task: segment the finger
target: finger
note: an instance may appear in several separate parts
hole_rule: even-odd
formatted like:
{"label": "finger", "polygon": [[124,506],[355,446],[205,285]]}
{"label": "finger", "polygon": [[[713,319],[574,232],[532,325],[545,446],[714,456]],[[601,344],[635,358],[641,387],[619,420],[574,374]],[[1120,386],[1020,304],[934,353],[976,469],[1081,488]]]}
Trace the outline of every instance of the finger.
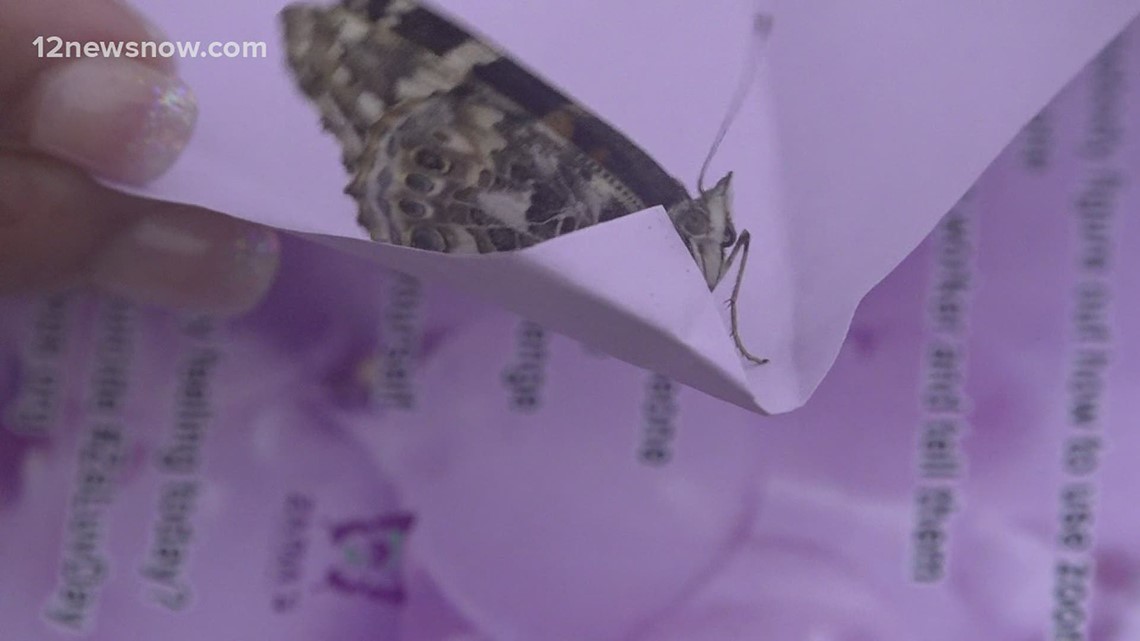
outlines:
{"label": "finger", "polygon": [[[110,0],[0,0],[0,78],[0,107],[11,103],[12,97],[25,92],[41,72],[52,66],[70,62],[65,58],[41,57],[33,42],[38,37],[58,36],[65,41],[78,42],[105,42],[165,40],[165,36],[127,3]],[[159,58],[138,58],[142,63],[160,71],[173,71],[172,59]]]}
{"label": "finger", "polygon": [[105,188],[74,168],[47,157],[0,152],[0,293],[10,294],[90,283],[141,303],[220,314],[242,313],[256,305],[270,287],[279,263],[279,242],[273,230],[199,208],[139,199]]}
{"label": "finger", "polygon": [[112,59],[85,59],[46,70],[26,98],[28,121],[25,130],[29,146],[84,167],[97,175],[116,181],[138,185],[151,181],[169,169],[184,148],[192,132],[197,113],[194,96],[181,81],[135,62]]}
{"label": "finger", "polygon": [[[164,173],[177,158],[192,132],[198,109],[192,93],[171,71],[164,59],[88,58],[64,59],[40,58],[32,41],[43,34],[59,34],[66,42],[119,42],[152,39],[151,28],[134,12],[110,0],[40,0],[31,4],[23,0],[0,0],[0,14],[6,17],[0,36],[0,143],[9,147],[29,147],[78,164],[101,177],[130,184],[141,185]],[[76,22],[77,16],[91,22]]]}

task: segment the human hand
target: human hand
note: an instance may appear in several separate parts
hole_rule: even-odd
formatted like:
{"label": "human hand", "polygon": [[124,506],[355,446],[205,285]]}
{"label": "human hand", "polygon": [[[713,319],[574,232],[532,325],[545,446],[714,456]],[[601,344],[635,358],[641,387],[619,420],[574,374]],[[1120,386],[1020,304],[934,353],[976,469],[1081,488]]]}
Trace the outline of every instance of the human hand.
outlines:
{"label": "human hand", "polygon": [[204,209],[129,196],[102,186],[91,177],[138,186],[160,176],[173,164],[192,132],[198,109],[192,92],[177,78],[173,62],[164,58],[41,58],[33,42],[38,36],[59,36],[66,42],[162,41],[166,38],[131,9],[112,0],[0,0],[0,294],[41,291],[88,283],[140,302],[221,314],[239,313],[254,307],[272,283],[278,264],[278,238],[272,230]]}

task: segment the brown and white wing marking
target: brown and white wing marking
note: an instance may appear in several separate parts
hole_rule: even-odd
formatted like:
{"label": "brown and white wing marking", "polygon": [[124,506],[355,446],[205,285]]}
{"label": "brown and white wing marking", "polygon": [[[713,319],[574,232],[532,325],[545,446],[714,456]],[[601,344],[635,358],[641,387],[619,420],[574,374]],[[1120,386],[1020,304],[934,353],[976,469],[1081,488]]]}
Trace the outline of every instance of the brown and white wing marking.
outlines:
{"label": "brown and white wing marking", "polygon": [[654,205],[663,205],[712,289],[724,276],[739,252],[741,262],[731,300],[732,335],[740,352],[755,363],[765,362],[746,351],[737,330],[736,305],[751,237],[743,230],[738,237],[732,224],[729,176],[694,200],[681,184],[629,139],[530,72],[447,19],[411,0],[343,0],[343,5],[326,8],[294,5],[282,11],[289,63],[303,92],[320,108],[323,123],[342,143],[344,165],[353,177],[346,190],[359,201],[359,220],[376,240],[441,252],[466,253],[517,249]]}
{"label": "brown and white wing marking", "polygon": [[[493,165],[490,160],[492,152],[506,145],[506,140],[494,135],[486,121],[497,117],[495,113],[463,108],[447,93],[438,93],[423,98],[405,101],[390,111],[370,130],[364,155],[348,190],[359,202],[359,220],[375,240],[437,251],[473,253],[479,251],[479,239],[467,232],[471,228],[485,228],[487,236],[499,225],[479,207],[478,195],[492,185]],[[496,237],[506,232],[495,230]]]}
{"label": "brown and white wing marking", "polygon": [[496,59],[499,55],[473,39],[443,57],[400,34],[399,25],[405,30],[433,32],[443,38],[449,24],[409,2],[373,3],[373,12],[383,5],[384,13],[371,14],[366,5],[355,8],[342,6],[320,7],[301,4],[291,5],[282,11],[288,62],[301,89],[319,107],[325,128],[336,135],[343,148],[343,162],[352,171],[364,148],[368,130],[387,111],[403,101],[423,98],[437,92],[450,90],[462,82],[475,64]]}
{"label": "brown and white wing marking", "polygon": [[[348,0],[345,5],[326,8],[295,5],[283,11],[289,62],[303,91],[319,106],[325,124],[342,142],[344,163],[354,177],[348,190],[360,201],[360,220],[377,240],[449,252],[483,252],[515,249],[653,205],[671,206],[690,199],[684,188],[632,142],[528,71],[441,16],[409,0]],[[433,174],[416,159],[434,162],[434,156],[447,161],[448,174]]]}
{"label": "brown and white wing marking", "polygon": [[415,100],[407,100],[385,114],[370,130],[361,162],[348,190],[360,203],[360,222],[376,240],[425,249],[453,253],[483,253],[523,248],[591,224],[642,208],[641,202],[615,187],[612,180],[602,178],[603,170],[547,126],[499,95],[465,83],[454,90]]}

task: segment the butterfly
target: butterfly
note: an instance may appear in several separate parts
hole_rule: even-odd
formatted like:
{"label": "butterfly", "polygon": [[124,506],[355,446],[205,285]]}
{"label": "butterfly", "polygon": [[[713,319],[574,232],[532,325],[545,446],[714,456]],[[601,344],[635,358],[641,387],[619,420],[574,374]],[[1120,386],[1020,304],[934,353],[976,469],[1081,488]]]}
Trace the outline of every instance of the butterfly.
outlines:
{"label": "butterfly", "polygon": [[742,355],[755,364],[766,363],[745,349],[738,332],[737,301],[750,245],[748,230],[737,233],[732,220],[731,172],[705,190],[702,175],[696,199],[644,151],[617,130],[494,47],[433,10],[412,0],[346,0],[335,6],[290,5],[281,12],[288,64],[300,89],[318,108],[323,126],[341,142],[343,163],[351,179],[345,191],[359,203],[358,221],[376,241],[447,253],[484,253],[519,249],[656,205],[662,205],[712,291],[726,275],[739,254],[740,264],[730,301],[731,334]]}

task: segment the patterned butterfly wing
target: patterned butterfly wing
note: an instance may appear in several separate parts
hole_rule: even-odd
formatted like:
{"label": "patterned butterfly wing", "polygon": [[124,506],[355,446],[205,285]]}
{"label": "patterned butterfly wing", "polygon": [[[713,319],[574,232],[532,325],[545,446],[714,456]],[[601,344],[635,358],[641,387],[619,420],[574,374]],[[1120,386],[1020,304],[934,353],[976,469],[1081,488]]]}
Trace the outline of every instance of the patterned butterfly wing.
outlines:
{"label": "patterned butterfly wing", "polygon": [[742,354],[753,363],[767,362],[747,352],[738,332],[737,303],[751,236],[745,231],[737,235],[731,219],[730,174],[696,199],[644,152],[616,130],[495,49],[438,14],[412,0],[345,0],[344,4],[325,8],[294,4],[283,11],[288,60],[300,87],[319,106],[324,126],[340,139],[343,163],[353,178],[346,189],[359,203],[359,221],[375,240],[447,253],[481,253],[517,249],[655,205],[663,205],[711,289],[716,288],[739,252],[742,259],[730,301],[733,340]]}
{"label": "patterned butterfly wing", "polygon": [[517,249],[657,204],[669,207],[691,200],[684,188],[627,138],[512,61],[431,10],[405,0],[392,0],[322,8],[295,5],[284,12],[289,61],[304,92],[319,105],[324,121],[343,143],[345,165],[354,176],[347,190],[360,204],[360,221],[376,240],[444,252],[487,252]]}

